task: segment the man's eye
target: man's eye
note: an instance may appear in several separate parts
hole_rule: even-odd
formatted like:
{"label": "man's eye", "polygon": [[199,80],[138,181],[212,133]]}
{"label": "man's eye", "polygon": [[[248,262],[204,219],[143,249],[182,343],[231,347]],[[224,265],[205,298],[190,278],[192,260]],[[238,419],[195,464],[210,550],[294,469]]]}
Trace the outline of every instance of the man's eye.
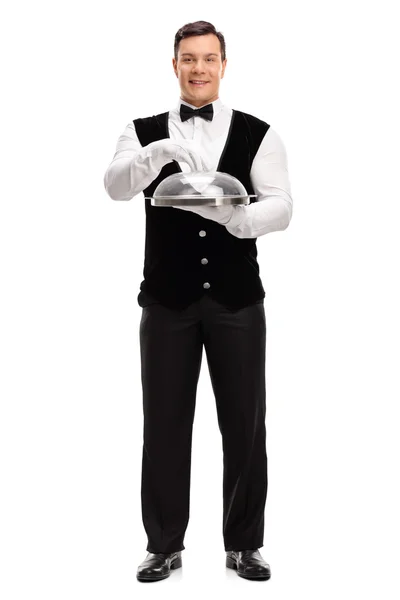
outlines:
{"label": "man's eye", "polygon": [[[187,62],[193,60],[189,58],[185,58],[187,59],[183,59],[183,62]],[[214,62],[214,59],[212,58],[207,58],[208,61]]]}

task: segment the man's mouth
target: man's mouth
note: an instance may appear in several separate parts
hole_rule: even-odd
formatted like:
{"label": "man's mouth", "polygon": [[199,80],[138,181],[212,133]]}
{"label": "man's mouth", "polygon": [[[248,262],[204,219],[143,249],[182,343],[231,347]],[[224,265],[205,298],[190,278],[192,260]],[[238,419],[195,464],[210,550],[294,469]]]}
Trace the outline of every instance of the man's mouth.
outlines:
{"label": "man's mouth", "polygon": [[201,86],[206,85],[204,84],[209,83],[206,81],[198,80],[189,80],[189,81],[192,85]]}

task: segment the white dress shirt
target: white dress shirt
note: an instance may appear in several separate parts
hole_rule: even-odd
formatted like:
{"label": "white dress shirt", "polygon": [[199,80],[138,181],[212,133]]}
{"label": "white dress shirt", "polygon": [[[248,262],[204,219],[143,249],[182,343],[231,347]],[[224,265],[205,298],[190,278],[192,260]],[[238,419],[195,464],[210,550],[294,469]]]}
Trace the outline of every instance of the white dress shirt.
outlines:
{"label": "white dress shirt", "polygon": [[[189,210],[224,225],[231,234],[240,238],[255,238],[270,232],[284,230],[288,226],[291,219],[293,206],[288,171],[286,150],[282,141],[274,129],[270,126],[263,139],[251,165],[250,179],[258,200],[248,205],[202,206],[185,206],[173,207],[179,210]],[[116,152],[104,176],[104,186],[110,197],[116,200],[129,200],[144,190],[158,175],[162,167],[146,150],[139,142],[133,121],[127,125],[117,142]],[[214,112],[213,121],[208,121],[199,116],[194,116],[183,122],[180,117],[180,107],[182,103],[194,108],[198,108],[179,98],[176,108],[169,112],[168,126],[170,139],[191,139],[197,142],[207,160],[211,170],[216,170],[221,154],[226,142],[233,112],[219,98],[212,103]],[[183,172],[187,172],[191,169],[187,163],[178,162]]]}

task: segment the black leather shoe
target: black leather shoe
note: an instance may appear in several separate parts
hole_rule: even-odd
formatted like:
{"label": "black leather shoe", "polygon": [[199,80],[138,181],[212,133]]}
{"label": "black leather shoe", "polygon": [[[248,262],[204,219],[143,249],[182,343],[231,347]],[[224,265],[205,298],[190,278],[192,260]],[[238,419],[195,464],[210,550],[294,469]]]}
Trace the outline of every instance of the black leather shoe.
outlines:
{"label": "black leather shoe", "polygon": [[176,569],[182,566],[181,551],[177,552],[171,553],[148,553],[147,557],[139,566],[137,570],[137,579],[144,582],[151,581],[156,581],[170,577],[170,569]]}
{"label": "black leather shoe", "polygon": [[271,576],[270,566],[263,559],[259,551],[260,550],[246,550],[242,551],[226,551],[227,556],[226,559],[226,567],[237,570],[237,575],[247,579],[266,580],[270,578]]}

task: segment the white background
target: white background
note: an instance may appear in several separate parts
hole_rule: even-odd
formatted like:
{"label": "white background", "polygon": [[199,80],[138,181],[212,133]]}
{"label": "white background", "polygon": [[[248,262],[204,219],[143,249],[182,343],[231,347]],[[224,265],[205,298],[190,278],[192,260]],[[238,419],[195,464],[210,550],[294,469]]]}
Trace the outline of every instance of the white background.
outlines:
{"label": "white background", "polygon": [[[399,598],[399,369],[399,156],[398,29],[393,2],[246,2],[241,4],[156,2],[38,2],[9,7],[2,18],[1,203],[1,399],[0,594],[3,599],[97,599],[222,594],[241,599],[248,592],[257,597],[318,599]],[[137,302],[143,267],[145,213],[142,193],[128,202],[113,202],[104,191],[103,176],[113,156],[117,139],[131,120],[172,109],[180,96],[172,65],[174,35],[182,25],[200,19],[210,21],[225,35],[228,63],[219,94],[225,104],[264,119],[280,134],[287,150],[294,209],[289,229],[258,238],[259,262],[266,294],[267,342],[267,443],[269,481],[262,555],[272,567],[269,582],[249,582],[226,568],[222,534],[222,445],[207,367],[203,358],[194,423],[190,520],[184,543],[183,566],[168,579],[148,587],[136,580],[136,569],[147,553],[140,504],[142,421],[139,339],[140,308]]]}

